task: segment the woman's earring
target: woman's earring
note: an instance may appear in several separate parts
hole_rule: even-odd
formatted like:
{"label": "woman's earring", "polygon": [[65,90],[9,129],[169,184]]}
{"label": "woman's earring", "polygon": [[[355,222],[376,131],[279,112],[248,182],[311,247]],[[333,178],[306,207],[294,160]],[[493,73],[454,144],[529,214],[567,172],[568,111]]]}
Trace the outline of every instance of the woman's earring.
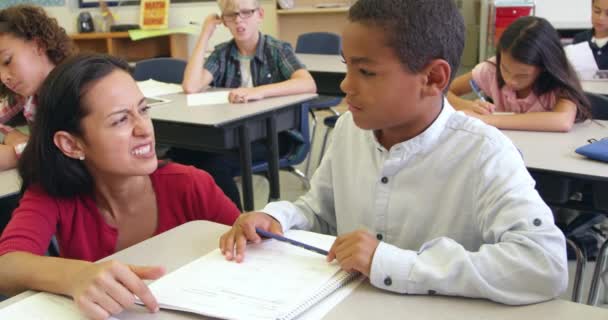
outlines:
{"label": "woman's earring", "polygon": [[83,156],[82,154],[79,158],[80,161],[83,161],[85,158],[84,154]]}

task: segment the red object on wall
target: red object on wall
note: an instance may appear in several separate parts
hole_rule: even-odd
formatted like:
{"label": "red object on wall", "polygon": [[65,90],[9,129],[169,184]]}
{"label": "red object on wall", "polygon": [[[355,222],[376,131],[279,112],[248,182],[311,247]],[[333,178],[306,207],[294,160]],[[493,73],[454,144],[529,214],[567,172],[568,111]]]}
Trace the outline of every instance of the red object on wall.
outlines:
{"label": "red object on wall", "polygon": [[497,45],[502,34],[509,25],[513,22],[519,18],[524,16],[528,16],[532,14],[533,7],[529,6],[514,6],[510,7],[496,7],[495,12],[495,26],[494,43]]}

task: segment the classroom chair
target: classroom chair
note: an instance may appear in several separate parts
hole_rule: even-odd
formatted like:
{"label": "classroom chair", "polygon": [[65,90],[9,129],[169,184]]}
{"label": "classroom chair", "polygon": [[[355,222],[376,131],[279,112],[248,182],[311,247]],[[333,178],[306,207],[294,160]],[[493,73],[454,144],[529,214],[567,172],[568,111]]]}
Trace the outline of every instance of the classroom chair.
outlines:
{"label": "classroom chair", "polygon": [[[305,33],[298,36],[295,53],[311,54],[341,55],[341,37],[337,34],[325,32],[312,32],[310,33]],[[342,99],[341,97],[324,95],[319,95],[318,98],[307,103],[312,119],[312,133],[311,140],[313,142],[316,134],[317,122],[314,111],[330,111],[334,116],[339,116],[339,112],[332,108],[339,105]],[[306,163],[305,171],[308,175],[310,166],[310,160],[311,156],[309,156]]]}
{"label": "classroom chair", "polygon": [[[310,183],[306,174],[295,167],[297,165],[303,162],[309,153],[311,146],[311,142],[309,138],[309,112],[307,104],[303,102],[300,112],[300,120],[299,130],[295,131],[289,131],[290,136],[294,142],[292,144],[290,150],[279,158],[279,170],[285,170],[293,174],[301,180],[307,190],[310,188]],[[252,171],[254,174],[267,173],[270,166],[266,160],[252,163]]]}
{"label": "classroom chair", "polygon": [[599,120],[608,120],[608,97],[602,95],[586,92],[585,91],[586,98],[590,101],[591,105],[592,118]]}
{"label": "classroom chair", "polygon": [[134,79],[137,81],[144,81],[150,79],[168,83],[181,84],[183,79],[183,76],[187,62],[184,60],[173,58],[153,58],[151,59],[143,60],[136,63],[133,74]]}
{"label": "classroom chair", "polygon": [[324,125],[326,126],[326,130],[320,152],[319,159],[318,163],[320,164],[322,159],[323,158],[326,147],[329,134],[332,129],[335,128],[336,123],[339,117],[339,115],[334,115],[332,116],[326,117],[324,120]]}

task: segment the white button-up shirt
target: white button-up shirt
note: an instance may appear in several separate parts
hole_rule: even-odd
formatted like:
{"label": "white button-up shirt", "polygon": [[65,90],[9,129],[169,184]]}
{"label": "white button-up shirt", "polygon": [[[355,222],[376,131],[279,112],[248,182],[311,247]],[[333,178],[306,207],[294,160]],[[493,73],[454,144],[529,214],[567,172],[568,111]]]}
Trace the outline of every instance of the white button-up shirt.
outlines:
{"label": "white button-up shirt", "polygon": [[525,304],[551,299],[566,289],[568,280],[565,239],[561,231],[555,226],[551,210],[541,199],[519,153],[510,140],[497,129],[454,110],[445,100],[444,107],[435,122],[421,134],[386,150],[377,140],[373,131],[362,130],[356,126],[349,112],[341,116],[332,134],[332,143],[311,181],[311,189],[294,203],[283,201],[270,203],[262,210],[276,218],[285,230],[295,228],[339,235],[364,228],[382,239],[373,256],[370,279],[374,286],[395,292],[413,294],[438,294],[485,298],[508,304]]}

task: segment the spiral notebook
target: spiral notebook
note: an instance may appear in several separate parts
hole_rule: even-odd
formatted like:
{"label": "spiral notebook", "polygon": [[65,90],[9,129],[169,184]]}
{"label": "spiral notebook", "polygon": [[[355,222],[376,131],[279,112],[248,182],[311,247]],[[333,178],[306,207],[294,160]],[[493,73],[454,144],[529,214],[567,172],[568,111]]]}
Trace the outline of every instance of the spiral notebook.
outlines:
{"label": "spiral notebook", "polygon": [[[242,263],[227,261],[218,249],[182,267],[151,284],[150,288],[162,308],[185,311],[222,319],[243,319],[258,320],[293,319],[353,280],[360,276],[356,273],[343,272],[336,263],[326,263],[325,256],[285,243],[270,239],[258,244],[250,244],[247,248],[245,259]],[[304,231],[290,230],[285,235],[289,238],[328,250],[334,241],[334,237]]]}

